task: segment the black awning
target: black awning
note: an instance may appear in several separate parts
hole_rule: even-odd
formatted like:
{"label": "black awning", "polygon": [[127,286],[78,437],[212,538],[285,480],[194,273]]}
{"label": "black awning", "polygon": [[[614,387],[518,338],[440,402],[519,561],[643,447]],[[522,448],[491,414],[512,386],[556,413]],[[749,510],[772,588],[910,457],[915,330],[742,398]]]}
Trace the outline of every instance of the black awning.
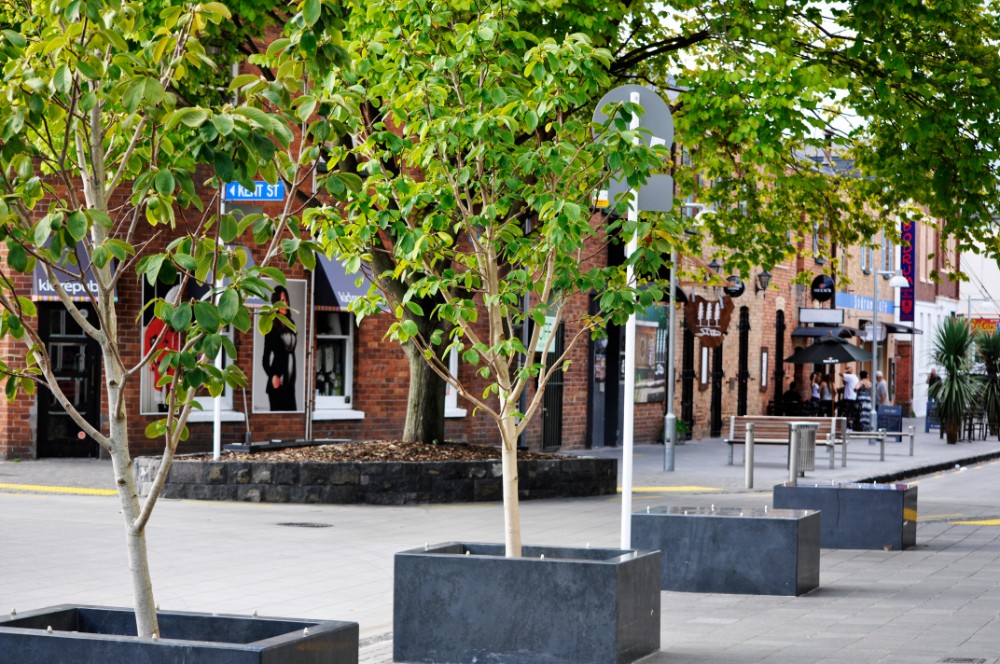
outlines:
{"label": "black awning", "polygon": [[[923,334],[923,331],[914,327],[904,325],[896,323],[880,323],[880,326],[885,329],[886,334]],[[860,319],[859,323],[863,331],[871,323],[870,319]]]}
{"label": "black awning", "polygon": [[806,326],[798,327],[790,334],[794,338],[820,338],[831,337],[844,338],[858,335],[858,329],[847,326],[828,326],[818,325],[816,326]]}
{"label": "black awning", "polygon": [[360,286],[356,284],[358,274],[348,275],[344,267],[337,262],[322,255],[317,255],[317,265],[314,297],[315,309],[323,311],[347,311],[351,302],[368,294],[367,279]]}

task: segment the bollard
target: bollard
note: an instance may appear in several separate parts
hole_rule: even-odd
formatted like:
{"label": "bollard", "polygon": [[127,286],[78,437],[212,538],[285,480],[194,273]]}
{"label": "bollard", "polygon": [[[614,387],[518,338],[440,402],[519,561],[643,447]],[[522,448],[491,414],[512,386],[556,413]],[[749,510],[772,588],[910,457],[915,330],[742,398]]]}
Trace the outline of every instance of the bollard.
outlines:
{"label": "bollard", "polygon": [[881,428],[877,431],[880,435],[879,442],[880,440],[880,461],[885,461],[885,453],[886,431],[884,428]]}
{"label": "bollard", "polygon": [[798,451],[801,427],[800,423],[794,423],[790,425],[790,429],[789,470],[789,483],[797,483],[798,475],[797,471],[798,461]]}
{"label": "bollard", "polygon": [[914,426],[908,426],[909,438],[909,443],[910,447],[909,450],[909,454],[911,457],[914,456],[914,447],[915,433]]}
{"label": "bollard", "polygon": [[754,453],[754,424],[749,422],[746,426],[745,445],[745,489],[753,489],[753,475]]}

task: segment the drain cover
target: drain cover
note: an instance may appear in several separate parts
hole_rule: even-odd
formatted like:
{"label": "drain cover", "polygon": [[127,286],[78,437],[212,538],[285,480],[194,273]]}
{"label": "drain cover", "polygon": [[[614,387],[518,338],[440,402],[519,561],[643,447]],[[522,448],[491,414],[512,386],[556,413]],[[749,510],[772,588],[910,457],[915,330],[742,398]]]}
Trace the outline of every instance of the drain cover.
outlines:
{"label": "drain cover", "polygon": [[988,660],[984,658],[956,657],[948,657],[950,658],[941,659],[938,664],[987,664]]}
{"label": "drain cover", "polygon": [[332,527],[333,524],[316,522],[283,522],[276,525],[287,527],[312,528],[323,528]]}

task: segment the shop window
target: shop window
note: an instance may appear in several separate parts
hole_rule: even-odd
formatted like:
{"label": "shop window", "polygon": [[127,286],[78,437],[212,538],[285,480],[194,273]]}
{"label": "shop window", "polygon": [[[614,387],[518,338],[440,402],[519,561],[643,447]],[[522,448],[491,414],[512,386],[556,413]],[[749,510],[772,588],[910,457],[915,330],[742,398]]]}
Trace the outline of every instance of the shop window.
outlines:
{"label": "shop window", "polygon": [[[468,410],[459,407],[457,390],[450,384],[446,385],[445,405],[445,418],[457,418],[466,416]],[[458,377],[459,365],[458,353],[454,351],[449,353],[448,359],[449,371],[453,377]]]}
{"label": "shop window", "polygon": [[352,408],[354,330],[353,315],[347,312],[320,311],[316,313],[316,364],[315,371],[316,409],[348,409]]}
{"label": "shop window", "polygon": [[[177,297],[176,288],[157,283],[154,287],[143,281],[142,348],[143,353],[149,352],[155,343],[159,349],[175,348],[179,342],[177,335],[169,330],[163,331],[164,324],[153,316],[153,305],[145,306],[155,297],[165,298],[169,301],[174,301]],[[165,412],[166,387],[158,388],[156,384],[161,375],[159,371],[159,364],[155,358],[140,372],[140,413],[144,415],[159,415]],[[208,395],[196,398],[203,410],[193,409],[189,418],[190,422],[209,421],[214,418],[214,399]],[[232,391],[227,385],[221,397],[221,405],[224,421],[242,421],[244,417],[243,413],[233,413]],[[233,336],[232,328],[227,328],[224,333],[232,340]],[[223,353],[223,367],[230,362],[229,358]]]}

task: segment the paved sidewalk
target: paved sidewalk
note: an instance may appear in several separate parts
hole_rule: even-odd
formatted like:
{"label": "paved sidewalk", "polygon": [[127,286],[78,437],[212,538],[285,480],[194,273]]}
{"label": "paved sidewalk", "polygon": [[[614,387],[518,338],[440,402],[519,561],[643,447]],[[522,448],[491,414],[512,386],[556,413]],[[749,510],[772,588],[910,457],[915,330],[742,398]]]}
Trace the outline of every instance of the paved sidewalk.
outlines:
{"label": "paved sidewalk", "polygon": [[[932,503],[934,481],[966,476],[942,472],[939,479],[922,480],[918,548],[904,552],[822,550],[820,589],[800,598],[663,592],[662,649],[643,664],[848,662],[937,664],[945,661],[994,664],[1000,654],[1000,528],[955,525],[959,509]],[[393,553],[424,544],[450,540],[497,541],[502,533],[502,509],[498,503],[396,507],[222,503],[163,500],[147,529],[155,593],[163,609],[356,620],[361,626],[363,664],[391,663]],[[24,610],[68,602],[130,606],[130,588],[116,499],[100,495],[62,495],[44,487],[106,489],[112,484],[109,462],[67,461],[0,462],[0,588],[0,610]],[[663,445],[636,447],[634,510],[649,505],[707,505],[756,507],[770,503],[770,487],[787,479],[784,449],[761,447],[756,454],[755,489],[745,490],[742,465],[727,466],[727,448],[718,440],[703,440],[676,447],[675,472],[663,472]],[[523,540],[533,544],[617,546],[620,538],[621,496],[522,502]],[[998,441],[947,445],[934,434],[919,434],[913,458],[907,445],[888,443],[886,461],[878,461],[877,447],[855,442],[850,448],[847,467],[830,470],[822,457],[807,479],[819,482],[862,480],[931,468],[961,468],[972,459],[1000,455]],[[962,505],[961,517],[996,518],[997,507]],[[621,457],[619,449],[604,449],[592,454]],[[995,474],[1000,462],[978,467]]]}

